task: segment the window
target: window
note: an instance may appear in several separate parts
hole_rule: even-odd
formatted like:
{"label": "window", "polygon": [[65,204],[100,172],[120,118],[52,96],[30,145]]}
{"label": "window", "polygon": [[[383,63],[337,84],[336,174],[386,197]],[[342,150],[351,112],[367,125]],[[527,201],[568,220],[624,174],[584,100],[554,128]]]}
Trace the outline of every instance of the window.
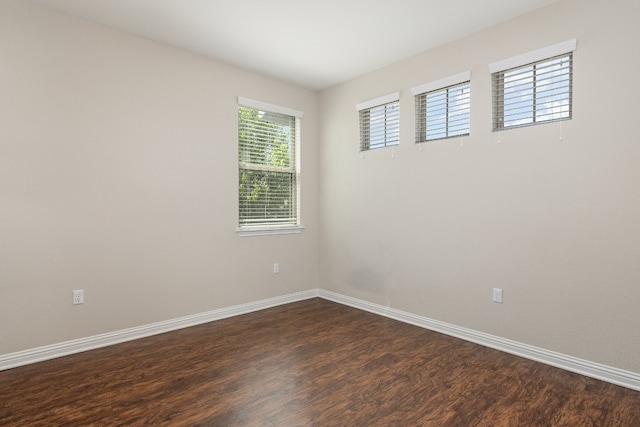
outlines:
{"label": "window", "polygon": [[395,145],[399,145],[399,91],[392,94],[361,103],[356,106],[360,116],[360,151],[363,151]]}
{"label": "window", "polygon": [[416,143],[458,136],[469,135],[470,123],[470,72],[466,72],[413,88],[411,93],[415,96],[416,112]]}
{"label": "window", "polygon": [[273,229],[299,226],[298,163],[298,146],[301,112],[239,97],[238,116],[239,161],[239,231]]}
{"label": "window", "polygon": [[572,86],[573,54],[576,44],[575,39],[557,45],[494,64],[490,68],[498,69],[492,71],[493,91],[493,130],[497,130],[554,121],[572,119]]}

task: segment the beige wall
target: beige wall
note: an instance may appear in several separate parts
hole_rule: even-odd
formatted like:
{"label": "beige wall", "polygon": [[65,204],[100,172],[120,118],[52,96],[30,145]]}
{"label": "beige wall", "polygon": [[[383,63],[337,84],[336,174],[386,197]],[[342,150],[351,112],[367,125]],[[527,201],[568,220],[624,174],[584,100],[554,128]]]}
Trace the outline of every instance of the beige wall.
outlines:
{"label": "beige wall", "polygon": [[[640,187],[640,119],[640,87],[637,83],[640,3],[634,0],[604,2],[597,0],[567,0],[332,88],[321,94],[321,270],[321,286],[330,290],[446,322],[631,371],[640,372]],[[574,74],[574,120],[495,133],[491,132],[491,112],[489,63],[577,37]],[[470,137],[423,144],[421,149],[413,143],[415,105],[409,88],[467,70],[472,72]],[[401,91],[401,142],[397,148],[370,151],[361,160],[358,150],[358,118],[354,104],[397,90]],[[492,287],[504,289],[504,304],[491,303]]]}
{"label": "beige wall", "polygon": [[[7,353],[319,287],[446,322],[640,373],[640,309],[640,216],[638,118],[640,88],[636,83],[639,3],[632,1],[567,0],[325,91],[317,93],[14,0],[4,0],[0,8],[0,354]],[[298,236],[236,237],[236,99],[238,95],[303,110],[302,197],[304,232]],[[575,37],[579,40],[575,55],[574,120],[496,133],[491,132],[489,63]],[[414,108],[410,87],[471,69],[472,73],[471,137],[414,145]],[[356,103],[401,89],[401,145],[359,155]],[[86,304],[71,306],[71,290],[85,289]],[[491,288],[504,288],[504,304],[491,304]],[[280,262],[281,273],[273,275],[272,263]]]}
{"label": "beige wall", "polygon": [[[317,93],[47,10],[19,0],[3,0],[0,9],[0,354],[46,345],[318,287]],[[237,238],[237,95],[302,110],[302,218],[306,229],[299,235]],[[71,304],[73,289],[85,289],[85,304],[77,307]],[[272,263],[280,262],[280,274],[272,274]]]}

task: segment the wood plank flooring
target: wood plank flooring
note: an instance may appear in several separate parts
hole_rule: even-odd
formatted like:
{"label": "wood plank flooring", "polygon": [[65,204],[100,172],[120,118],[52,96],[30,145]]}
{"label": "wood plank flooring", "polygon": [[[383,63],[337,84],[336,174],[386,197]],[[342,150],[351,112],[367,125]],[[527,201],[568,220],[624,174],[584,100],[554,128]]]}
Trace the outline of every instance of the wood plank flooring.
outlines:
{"label": "wood plank flooring", "polygon": [[396,321],[320,299],[312,299],[131,342],[0,372],[0,426],[405,426],[640,426],[640,392],[612,385]]}

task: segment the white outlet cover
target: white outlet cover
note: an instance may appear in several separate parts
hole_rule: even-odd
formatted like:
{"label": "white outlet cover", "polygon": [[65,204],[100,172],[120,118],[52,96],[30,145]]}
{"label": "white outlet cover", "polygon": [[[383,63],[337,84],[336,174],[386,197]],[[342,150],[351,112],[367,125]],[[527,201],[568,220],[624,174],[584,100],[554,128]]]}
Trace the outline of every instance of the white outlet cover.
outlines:
{"label": "white outlet cover", "polygon": [[73,304],[83,304],[84,302],[84,297],[83,290],[74,290],[73,293]]}
{"label": "white outlet cover", "polygon": [[492,297],[493,302],[500,303],[502,303],[503,302],[502,297],[502,289],[497,288],[493,288],[493,299]]}

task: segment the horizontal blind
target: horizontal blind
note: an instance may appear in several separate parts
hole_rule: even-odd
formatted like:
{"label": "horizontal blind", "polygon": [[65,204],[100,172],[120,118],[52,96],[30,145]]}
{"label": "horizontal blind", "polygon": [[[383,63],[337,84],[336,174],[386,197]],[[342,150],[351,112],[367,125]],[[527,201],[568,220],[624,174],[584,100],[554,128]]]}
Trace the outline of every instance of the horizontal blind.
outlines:
{"label": "horizontal blind", "polygon": [[243,106],[238,106],[239,119],[238,123],[239,139],[239,226],[255,226],[298,225],[298,210],[296,184],[296,155],[297,121],[296,117],[280,113],[261,110]]}
{"label": "horizontal blind", "polygon": [[573,53],[567,53],[522,66],[498,72],[492,74],[493,86],[493,104],[494,130],[535,124],[545,122],[570,119],[572,115],[572,99]]}
{"label": "horizontal blind", "polygon": [[394,101],[386,104],[360,110],[360,151],[363,151],[399,144],[399,101]]}
{"label": "horizontal blind", "polygon": [[468,135],[470,127],[470,81],[421,94],[415,95],[416,109],[416,142],[419,143],[433,140],[458,136]]}

